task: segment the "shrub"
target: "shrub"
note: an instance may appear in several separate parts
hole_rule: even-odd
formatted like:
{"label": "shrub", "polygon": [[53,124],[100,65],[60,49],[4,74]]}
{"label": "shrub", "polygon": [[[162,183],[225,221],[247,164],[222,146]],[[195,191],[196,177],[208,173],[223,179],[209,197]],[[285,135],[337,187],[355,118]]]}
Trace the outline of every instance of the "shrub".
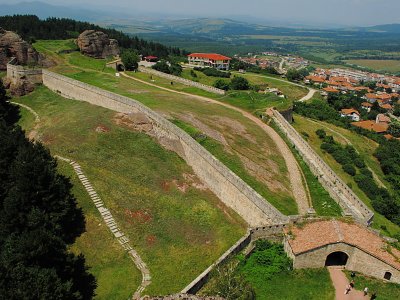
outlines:
{"label": "shrub", "polygon": [[250,85],[247,79],[243,78],[244,77],[235,76],[232,80],[230,85],[231,89],[236,90],[249,90],[250,86]]}
{"label": "shrub", "polygon": [[131,50],[126,50],[122,52],[121,56],[121,60],[124,65],[126,70],[128,70],[132,71],[137,69],[139,60],[140,60],[138,55],[135,51]]}
{"label": "shrub", "polygon": [[230,89],[230,84],[227,82],[221,79],[217,79],[213,85],[216,88],[221,89],[226,91]]}
{"label": "shrub", "polygon": [[354,166],[350,164],[346,164],[342,166],[342,169],[348,174],[352,176],[355,176],[356,174],[356,170]]}
{"label": "shrub", "polygon": [[316,130],[316,132],[317,136],[321,139],[324,139],[326,137],[326,133],[323,129],[320,129]]}
{"label": "shrub", "polygon": [[203,73],[207,76],[214,77],[229,78],[231,77],[231,73],[227,72],[225,72],[218,70],[214,68],[205,68],[200,71]]}
{"label": "shrub", "polygon": [[354,161],[355,166],[359,168],[365,168],[366,165],[365,164],[364,160],[361,158],[356,158]]}

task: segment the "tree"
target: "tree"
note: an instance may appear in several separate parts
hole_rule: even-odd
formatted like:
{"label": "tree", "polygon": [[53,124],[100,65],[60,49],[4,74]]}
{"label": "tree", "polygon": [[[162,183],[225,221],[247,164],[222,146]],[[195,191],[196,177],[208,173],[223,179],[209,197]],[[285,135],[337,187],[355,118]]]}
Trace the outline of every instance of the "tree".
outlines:
{"label": "tree", "polygon": [[248,90],[250,87],[250,85],[247,79],[242,77],[236,76],[231,80],[230,88],[234,90]]}
{"label": "tree", "polygon": [[84,230],[85,224],[81,209],[77,208],[76,201],[71,192],[72,185],[67,178],[58,174],[56,161],[51,157],[49,152],[43,145],[29,141],[24,135],[23,131],[14,123],[19,119],[12,113],[13,109],[11,104],[4,100],[6,94],[0,90],[0,183],[0,291],[1,299],[69,299],[84,300],[93,298],[96,285],[95,278],[89,273],[83,256],[71,253],[69,247]]}
{"label": "tree", "polygon": [[160,61],[156,63],[156,64],[152,66],[152,68],[160,72],[161,72],[165,73],[170,74],[169,66],[168,63],[164,60],[160,60]]}
{"label": "tree", "polygon": [[288,80],[293,81],[299,81],[303,79],[310,73],[306,70],[308,69],[303,68],[299,70],[293,69],[293,68],[288,70],[286,76]]}
{"label": "tree", "polygon": [[213,85],[216,88],[221,89],[227,91],[231,88],[230,87],[229,83],[221,79],[217,79]]}
{"label": "tree", "polygon": [[139,58],[138,54],[134,51],[129,49],[122,52],[121,56],[121,60],[124,65],[126,70],[133,71],[137,69],[138,67]]}
{"label": "tree", "polygon": [[210,294],[220,296],[228,300],[251,300],[256,299],[254,290],[244,278],[243,275],[239,274],[236,270],[237,265],[236,261],[230,261],[224,265],[217,267],[214,273],[214,277],[218,279],[211,289]]}
{"label": "tree", "polygon": [[5,88],[1,79],[0,80],[0,120],[3,120],[7,126],[10,126],[14,124],[18,121],[20,117],[19,112],[19,107],[10,103],[9,100],[10,100],[6,93],[6,92]]}
{"label": "tree", "polygon": [[392,121],[389,126],[388,133],[394,136],[395,137],[400,137],[400,122],[398,121]]}

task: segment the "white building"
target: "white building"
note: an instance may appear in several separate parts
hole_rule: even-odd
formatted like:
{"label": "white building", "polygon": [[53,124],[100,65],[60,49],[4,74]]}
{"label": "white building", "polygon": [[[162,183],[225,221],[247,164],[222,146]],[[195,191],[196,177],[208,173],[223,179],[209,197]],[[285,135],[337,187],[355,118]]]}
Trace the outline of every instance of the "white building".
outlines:
{"label": "white building", "polygon": [[342,109],[341,112],[341,117],[345,117],[349,118],[353,121],[357,122],[360,121],[360,113],[356,110],[351,108],[349,109]]}
{"label": "white building", "polygon": [[215,68],[221,70],[229,70],[231,58],[219,54],[211,53],[193,53],[189,55],[188,56],[189,65],[191,66],[202,67],[208,67]]}

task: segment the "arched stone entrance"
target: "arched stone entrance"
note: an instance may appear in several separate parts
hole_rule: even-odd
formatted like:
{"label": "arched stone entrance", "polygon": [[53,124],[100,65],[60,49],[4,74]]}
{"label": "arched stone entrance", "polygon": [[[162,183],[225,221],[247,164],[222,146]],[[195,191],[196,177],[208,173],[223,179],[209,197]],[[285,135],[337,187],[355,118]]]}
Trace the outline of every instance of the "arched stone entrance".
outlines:
{"label": "arched stone entrance", "polygon": [[348,256],[346,253],[339,251],[338,252],[334,252],[328,255],[325,262],[325,266],[344,266],[347,264]]}
{"label": "arched stone entrance", "polygon": [[117,64],[117,68],[116,66],[117,71],[122,72],[120,71],[125,71],[125,66],[122,64]]}

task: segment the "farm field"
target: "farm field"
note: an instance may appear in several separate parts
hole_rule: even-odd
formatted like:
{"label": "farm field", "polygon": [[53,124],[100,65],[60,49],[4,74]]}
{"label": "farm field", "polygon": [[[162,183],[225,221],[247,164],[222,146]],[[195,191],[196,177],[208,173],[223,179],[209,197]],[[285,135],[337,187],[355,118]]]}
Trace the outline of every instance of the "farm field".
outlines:
{"label": "farm field", "polygon": [[[82,81],[135,99],[139,101],[170,119],[177,119],[190,124],[209,136],[217,140],[223,145],[222,150],[227,154],[233,154],[245,170],[248,176],[253,178],[252,182],[259,182],[252,186],[285,214],[297,214],[297,207],[292,195],[285,162],[271,138],[262,130],[238,112],[210,103],[195,101],[187,96],[175,94],[122,77],[115,77],[113,70],[106,68],[104,72],[98,71],[101,67],[98,66],[99,62],[105,64],[105,60],[96,60],[85,57],[76,52],[60,56],[65,62],[52,69],[58,72]],[[79,66],[88,66],[88,68],[80,68],[73,64],[79,59]],[[218,151],[211,151],[214,155],[218,155]],[[93,67],[89,64],[94,60]],[[178,83],[173,86],[178,87]],[[182,89],[187,87],[182,85]]]}
{"label": "farm field", "polygon": [[[376,175],[379,180],[388,187],[390,188],[387,182],[384,181],[383,174],[378,162],[373,156],[373,154],[378,145],[375,142],[364,137],[349,131],[324,122],[318,122],[296,115],[294,117],[295,121],[293,124],[294,128],[304,137],[305,133],[307,134],[306,139],[311,146],[324,160],[342,179],[346,183],[350,184],[354,192],[372,209],[372,208],[369,198],[360,190],[352,177],[343,171],[342,166],[334,160],[330,154],[324,152],[319,148],[322,142],[315,133],[316,130],[322,128],[330,135],[334,136],[335,140],[344,144],[351,143],[364,159],[367,165]],[[396,225],[385,218],[381,215],[375,212],[373,227],[382,230],[391,236],[399,232],[400,228]]]}
{"label": "farm field", "polygon": [[377,60],[363,59],[360,59],[356,60],[347,60],[345,61],[346,63],[359,66],[364,67],[378,71],[384,71],[393,73],[397,73],[400,72],[400,60]]}
{"label": "farm field", "polygon": [[[165,150],[148,136],[116,125],[115,121],[116,113],[109,110],[78,101],[67,100],[51,92],[44,87],[40,87],[30,95],[18,99],[18,101],[31,107],[41,116],[41,125],[39,129],[39,137],[50,150],[53,155],[57,154],[78,161],[97,192],[114,215],[121,228],[131,240],[133,245],[148,265],[152,274],[152,283],[145,292],[149,294],[167,294],[177,292],[191,281],[241,237],[245,230],[245,225],[239,216],[225,206],[209,191],[195,187],[188,178],[198,181],[189,166],[174,153]],[[87,224],[87,232],[81,236],[71,250],[85,254],[94,274],[101,274],[98,279],[98,299],[125,299],[132,294],[141,280],[141,276],[107,228],[100,220],[100,216],[73,174],[69,166],[60,162],[60,170],[63,174],[71,176],[75,185],[74,192],[86,214]],[[27,129],[32,128],[31,122],[26,121],[25,125]],[[115,291],[120,285],[124,286],[116,295]],[[95,130],[99,127],[103,128],[100,132]]]}

